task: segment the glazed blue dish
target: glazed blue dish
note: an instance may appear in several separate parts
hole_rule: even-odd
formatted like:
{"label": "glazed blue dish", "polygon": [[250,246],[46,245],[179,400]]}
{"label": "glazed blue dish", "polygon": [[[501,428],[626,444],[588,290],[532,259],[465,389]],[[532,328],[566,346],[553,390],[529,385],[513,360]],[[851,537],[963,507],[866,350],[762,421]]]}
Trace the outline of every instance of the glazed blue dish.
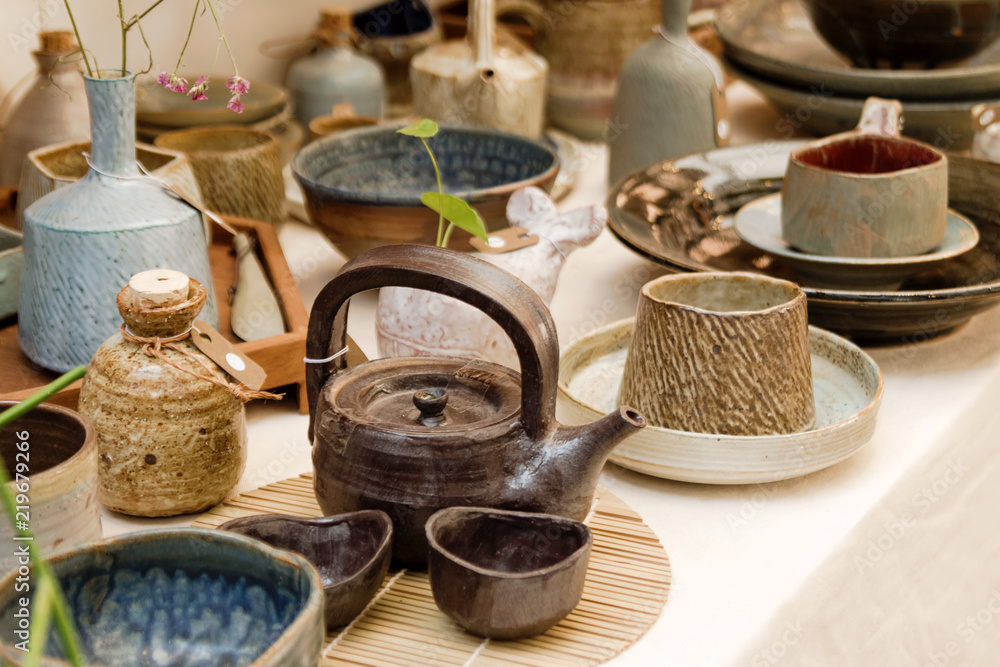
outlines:
{"label": "glazed blue dish", "polygon": [[[293,172],[304,193],[310,219],[346,255],[353,256],[373,247],[394,243],[435,243],[438,216],[420,203],[421,193],[437,190],[434,168],[420,139],[396,133],[402,125],[359,128],[330,135],[303,147],[292,161]],[[557,155],[548,145],[521,136],[487,128],[442,125],[439,133],[427,140],[437,159],[445,193],[461,197],[477,209],[490,229],[506,227],[505,209],[508,197],[516,190],[529,185],[550,189],[560,168]],[[467,248],[468,234],[456,232],[454,248]]]}
{"label": "glazed blue dish", "polygon": [[[82,546],[48,560],[59,579],[80,635],[88,664],[108,667],[145,666],[183,667],[316,666],[324,633],[322,589],[317,571],[303,558],[239,535],[212,530],[188,529],[140,533]],[[0,632],[3,638],[2,657],[19,664],[25,655],[10,644],[18,640],[15,632],[21,593],[15,591],[16,571],[0,582]],[[62,657],[53,631],[47,654]]]}

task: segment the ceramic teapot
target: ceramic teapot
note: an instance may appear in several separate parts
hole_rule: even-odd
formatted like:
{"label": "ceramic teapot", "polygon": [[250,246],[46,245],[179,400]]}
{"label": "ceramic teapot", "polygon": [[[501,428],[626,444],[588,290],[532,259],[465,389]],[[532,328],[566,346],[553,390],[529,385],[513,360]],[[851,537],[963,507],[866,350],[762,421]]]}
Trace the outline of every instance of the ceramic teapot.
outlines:
{"label": "ceramic teapot", "polygon": [[444,357],[383,358],[346,369],[343,356],[328,362],[309,364],[307,378],[316,496],[325,515],[365,509],[383,509],[394,523],[394,556],[399,565],[425,567],[429,550],[423,525],[437,510],[452,506],[478,506],[547,513],[582,520],[590,509],[601,468],[614,446],[646,424],[642,415],[627,406],[591,424],[571,427],[558,424],[555,418],[559,351],[554,321],[541,299],[519,279],[493,265],[465,254],[432,246],[396,245],[372,249],[349,261],[319,295],[311,312],[306,351],[310,359],[323,359],[345,347],[348,299],[356,293],[387,286],[403,286],[446,294],[482,310],[505,329],[517,352],[522,373],[485,361]]}

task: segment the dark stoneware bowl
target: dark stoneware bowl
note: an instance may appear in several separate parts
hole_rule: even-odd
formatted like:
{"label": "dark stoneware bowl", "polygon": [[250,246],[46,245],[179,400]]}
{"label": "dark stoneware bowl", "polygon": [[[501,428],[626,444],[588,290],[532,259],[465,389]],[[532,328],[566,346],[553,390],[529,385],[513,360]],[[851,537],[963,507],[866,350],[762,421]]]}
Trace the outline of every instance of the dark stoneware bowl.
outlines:
{"label": "dark stoneware bowl", "polygon": [[[323,602],[319,575],[306,559],[240,535],[214,530],[188,528],[138,533],[84,545],[47,559],[61,585],[81,636],[86,662],[95,667],[124,667],[141,664],[187,667],[219,665],[262,667],[315,667],[319,658],[323,637]],[[14,571],[0,582],[0,664],[20,664],[25,655],[12,645],[18,641],[18,612],[27,593],[16,590],[18,572]],[[59,656],[54,636],[48,643],[48,655]],[[66,666],[63,660],[52,658],[45,665]]]}
{"label": "dark stoneware bowl", "polygon": [[320,573],[325,597],[326,627],[333,628],[347,624],[363,610],[384,582],[392,553],[392,521],[383,511],[363,510],[350,513],[314,519],[280,515],[261,515],[235,519],[220,525],[221,529],[242,534],[263,541],[276,548],[298,552],[310,561]]}
{"label": "dark stoneware bowl", "polygon": [[[292,162],[292,170],[303,191],[310,219],[348,258],[377,246],[404,243],[435,244],[439,216],[419,202],[422,193],[437,190],[434,169],[420,139],[396,133],[402,125],[351,129],[318,140],[301,149]],[[519,188],[531,185],[550,190],[559,169],[558,156],[546,145],[517,135],[479,127],[442,126],[438,135],[428,139],[442,173],[443,191],[463,198],[477,209],[490,229],[506,227],[505,208],[510,195]],[[456,229],[450,247],[467,250],[469,234]]]}
{"label": "dark stoneware bowl", "polygon": [[925,0],[904,3],[893,0],[802,0],[818,32],[837,51],[851,60],[855,66],[865,68],[935,67],[939,64],[969,57],[991,44],[1000,34],[1000,11],[997,0]]}
{"label": "dark stoneware bowl", "polygon": [[593,538],[589,530],[583,523],[552,515],[465,507],[454,507],[439,511],[427,522],[426,531],[430,546],[429,569],[432,592],[439,608],[464,628],[478,635],[498,639],[518,639],[540,634],[559,622],[575,608],[581,597]]}

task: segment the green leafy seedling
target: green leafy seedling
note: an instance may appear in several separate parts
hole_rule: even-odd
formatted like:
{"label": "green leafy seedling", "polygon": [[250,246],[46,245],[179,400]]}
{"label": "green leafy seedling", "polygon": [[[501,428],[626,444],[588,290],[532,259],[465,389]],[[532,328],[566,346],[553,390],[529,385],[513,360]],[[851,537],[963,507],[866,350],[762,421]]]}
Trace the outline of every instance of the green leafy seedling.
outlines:
{"label": "green leafy seedling", "polygon": [[[437,247],[447,247],[454,227],[457,227],[485,241],[487,240],[485,224],[478,212],[461,198],[444,194],[443,190],[440,170],[434,154],[426,140],[436,135],[439,129],[436,123],[428,119],[423,119],[397,131],[398,133],[419,138],[423,144],[430,158],[435,171],[438,192],[425,192],[421,197],[421,203],[439,214],[439,222],[436,243]],[[444,224],[445,219],[449,223],[446,230]]]}

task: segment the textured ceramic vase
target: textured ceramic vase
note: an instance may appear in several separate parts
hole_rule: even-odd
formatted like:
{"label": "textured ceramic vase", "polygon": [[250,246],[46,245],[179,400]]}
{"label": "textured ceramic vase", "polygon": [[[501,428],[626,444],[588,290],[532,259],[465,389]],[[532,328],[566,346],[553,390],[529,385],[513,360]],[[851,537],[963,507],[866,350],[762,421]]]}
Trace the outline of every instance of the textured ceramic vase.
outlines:
{"label": "textured ceramic vase", "polygon": [[286,216],[285,192],[279,143],[272,134],[238,126],[213,126],[178,130],[162,134],[154,140],[155,146],[186,154],[191,163],[205,206],[217,213],[271,222],[283,222]]}
{"label": "textured ceramic vase", "polygon": [[[188,370],[204,375],[207,367],[225,378],[225,373],[187,339],[175,343],[197,358],[193,359],[169,347],[161,351],[184,371],[142,352],[142,345],[126,340],[117,332],[99,348],[92,358],[80,392],[79,411],[93,423],[97,436],[99,459],[99,496],[101,503],[112,510],[135,516],[167,516],[204,511],[219,502],[237,484],[246,462],[246,427],[244,406],[227,389],[194,376]],[[206,289],[192,278],[186,300],[157,308],[136,307],[131,300],[131,288],[127,286],[118,293],[117,308],[129,331],[135,336],[169,338],[189,330],[206,302]]]}
{"label": "textured ceramic vase", "polygon": [[151,180],[141,178],[135,162],[135,97],[132,76],[111,78],[85,78],[91,118],[93,166],[83,178],[40,199],[24,211],[24,273],[22,279],[18,333],[19,347],[33,362],[60,373],[85,363],[120,322],[114,303],[116,292],[135,274],[151,268],[168,268],[183,272],[207,286],[209,296],[203,319],[215,326],[218,319],[202,215],[195,209],[175,198]]}
{"label": "textured ceramic vase", "polygon": [[518,42],[499,43],[496,34],[496,0],[471,0],[470,5],[470,28],[465,40],[453,40],[427,49],[413,59],[410,70],[414,113],[443,123],[483,125],[537,139],[541,137],[545,119],[545,96],[548,65],[544,58],[534,53]]}
{"label": "textured ceramic vase", "polygon": [[641,291],[631,343],[623,371],[619,400],[638,406],[652,425],[680,431],[750,436],[800,432],[813,424],[815,413],[805,295],[794,283],[750,273],[702,273],[665,276],[645,284]]}
{"label": "textured ceramic vase", "polygon": [[350,37],[352,28],[350,11],[342,8],[329,8],[322,11],[320,30],[316,33],[321,45],[317,52],[295,61],[287,72],[286,85],[294,99],[296,119],[306,128],[312,119],[329,114],[334,105],[350,103],[357,114],[382,119],[385,96],[385,75],[381,67],[373,58],[355,52]]}
{"label": "textured ceramic vase", "polygon": [[662,22],[660,33],[636,49],[627,59],[619,76],[612,115],[614,135],[606,137],[609,145],[609,183],[613,184],[631,173],[661,161],[685,155],[702,152],[726,145],[728,134],[722,72],[712,55],[693,42],[687,35],[687,18],[692,0],[662,0]]}
{"label": "textured ceramic vase", "polygon": [[[380,290],[376,320],[376,330],[380,355],[384,357],[413,356],[455,356],[479,359],[518,369],[517,352],[504,330],[482,311],[446,295],[404,287],[385,287]],[[515,192],[507,203],[507,218],[511,226],[519,226],[540,237],[536,244],[503,254],[476,253],[478,257],[520,278],[547,304],[552,301],[560,271],[568,255],[577,248],[589,245],[603,229],[608,218],[603,206],[586,207],[560,215],[553,200],[541,189],[530,187]]]}
{"label": "textured ceramic vase", "polygon": [[[0,429],[0,453],[12,481],[8,485],[12,494],[27,493],[30,500],[29,519],[36,546],[47,555],[56,550],[99,539],[101,535],[100,506],[97,499],[97,449],[94,430],[91,424],[77,412],[55,405],[43,404]],[[15,548],[10,548],[0,556],[0,574],[19,565]],[[7,545],[15,545],[10,520],[5,516],[0,525],[0,537]],[[0,400],[0,412],[11,407],[17,402]]]}
{"label": "textured ceramic vase", "polygon": [[33,54],[38,64],[37,76],[28,84],[26,93],[10,116],[0,140],[0,186],[19,184],[22,165],[28,152],[46,145],[69,140],[85,140],[89,135],[89,117],[80,64],[74,61],[59,62],[60,58],[66,57],[77,48],[71,32],[41,32],[41,49]]}
{"label": "textured ceramic vase", "polygon": [[499,14],[520,14],[536,29],[536,49],[549,63],[547,114],[549,123],[587,140],[602,139],[609,141],[617,135],[617,125],[611,114],[616,81],[625,60],[637,47],[648,40],[657,21],[657,0],[496,0]]}

